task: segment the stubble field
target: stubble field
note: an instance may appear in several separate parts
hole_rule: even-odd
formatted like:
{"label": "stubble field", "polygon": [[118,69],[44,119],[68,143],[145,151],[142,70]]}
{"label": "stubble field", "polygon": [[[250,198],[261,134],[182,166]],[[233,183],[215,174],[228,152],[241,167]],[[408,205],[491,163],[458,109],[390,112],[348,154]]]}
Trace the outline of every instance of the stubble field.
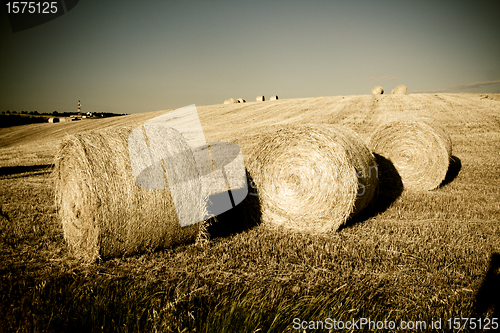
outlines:
{"label": "stubble field", "polygon": [[[392,191],[386,188],[367,211],[340,231],[317,236],[273,231],[262,226],[249,224],[240,208],[222,214],[209,230],[211,237],[208,242],[184,245],[151,253],[109,260],[91,265],[82,265],[67,253],[55,207],[51,164],[61,139],[67,134],[114,125],[137,125],[166,111],[153,112],[107,119],[51,124],[33,124],[0,129],[0,332],[266,332],[309,331],[329,318],[344,322],[365,318],[377,322],[419,322],[416,331],[450,331],[448,325],[455,325],[455,331],[473,331],[471,321],[459,320],[459,327],[454,318],[482,318],[482,332],[487,319],[500,317],[500,122],[500,99],[498,94],[411,94],[320,97],[197,107],[207,141],[229,141],[239,145],[248,164],[248,154],[263,134],[281,125],[313,123],[338,124],[351,128],[366,139],[378,124],[395,114],[410,111],[428,113],[443,125],[453,141],[453,160],[445,183],[436,190],[428,192]],[[438,320],[442,322],[441,330],[430,326]]]}

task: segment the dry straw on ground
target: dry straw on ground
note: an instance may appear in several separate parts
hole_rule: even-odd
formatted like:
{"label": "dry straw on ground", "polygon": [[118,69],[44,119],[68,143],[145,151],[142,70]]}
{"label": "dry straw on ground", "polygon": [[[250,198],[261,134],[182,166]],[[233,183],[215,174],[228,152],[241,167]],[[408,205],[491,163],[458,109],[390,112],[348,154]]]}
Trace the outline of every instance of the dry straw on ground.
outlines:
{"label": "dry straw on ground", "polygon": [[379,86],[374,86],[371,91],[372,94],[374,95],[383,94],[384,92],[384,91],[383,87]]}
{"label": "dry straw on ground", "polygon": [[407,93],[407,87],[404,85],[401,84],[394,88],[391,93],[393,94],[402,95],[406,95]]}
{"label": "dry straw on ground", "polygon": [[350,217],[358,213],[369,204],[373,197],[377,186],[377,167],[373,156],[364,143],[356,134],[349,130],[341,127],[321,125],[309,125],[307,126],[285,127],[264,136],[251,153],[248,168],[258,193],[262,215],[262,222],[267,225],[280,226],[302,232],[320,233],[338,229]]}
{"label": "dry straw on ground", "polygon": [[392,162],[399,174],[405,189],[418,190],[431,190],[437,188],[446,177],[452,152],[452,144],[449,136],[435,121],[425,117],[412,117],[407,113],[403,113],[394,119],[377,127],[370,140],[369,146],[373,152],[379,154]]}
{"label": "dry straw on ground", "polygon": [[[88,263],[100,258],[107,258],[153,250],[196,239],[203,222],[184,227],[180,226],[169,188],[160,190],[142,188],[136,185],[129,157],[128,136],[132,132],[131,128],[114,128],[101,131],[83,132],[64,138],[55,161],[55,169],[56,203],[63,228],[65,239],[74,255]],[[187,146],[179,132],[179,137],[173,136],[165,145],[173,151],[186,149]]]}

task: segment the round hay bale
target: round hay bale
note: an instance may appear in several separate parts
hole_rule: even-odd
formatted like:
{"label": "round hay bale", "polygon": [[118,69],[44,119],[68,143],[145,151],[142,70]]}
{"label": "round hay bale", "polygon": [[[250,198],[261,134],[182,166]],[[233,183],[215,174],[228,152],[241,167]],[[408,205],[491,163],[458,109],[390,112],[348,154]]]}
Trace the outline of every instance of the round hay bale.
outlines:
{"label": "round hay bale", "polygon": [[48,122],[51,123],[55,123],[59,122],[59,118],[58,118],[50,117],[52,118],[48,118]]}
{"label": "round hay bale", "polygon": [[234,98],[231,98],[226,100],[225,99],[224,104],[228,104],[239,103],[238,99]]}
{"label": "round hay bale", "polygon": [[371,93],[374,95],[383,94],[384,92],[384,91],[383,87],[379,86],[376,86],[372,88]]}
{"label": "round hay bale", "polygon": [[246,102],[243,98],[239,98],[238,101],[238,103],[245,103]]}
{"label": "round hay bale", "polygon": [[[165,189],[155,189],[140,187],[139,181],[145,182],[148,175],[153,182],[152,172],[144,172],[135,179],[129,155],[129,136],[133,130],[131,126],[124,128],[112,128],[101,131],[82,132],[65,138],[56,157],[54,170],[55,182],[56,205],[63,229],[65,239],[72,253],[78,258],[86,262],[136,253],[151,251],[180,243],[195,240],[203,223],[197,223],[181,227],[170,189],[176,184],[163,184]],[[172,167],[178,168],[180,177],[193,170],[197,173],[196,163],[189,147],[179,132],[172,129],[168,134],[168,140],[161,145],[172,153],[183,152],[191,152],[191,160],[187,153],[184,160],[175,162],[164,158],[162,174],[171,168],[168,163],[178,163]],[[196,208],[200,210],[205,209],[203,199]],[[150,140],[148,144],[157,144]],[[150,168],[157,167],[159,162]],[[198,189],[201,194],[201,184]]]}
{"label": "round hay bale", "polygon": [[256,99],[256,101],[265,101],[265,97],[263,96],[257,96]]}
{"label": "round hay bale", "polygon": [[372,135],[370,141],[369,146],[373,152],[382,156],[391,161],[400,175],[404,188],[414,190],[432,190],[438,187],[446,177],[452,152],[452,145],[451,140],[447,133],[439,126],[434,122],[425,121],[422,119],[408,119],[406,120],[395,120],[379,126]]}
{"label": "round hay bale", "polygon": [[392,90],[391,94],[406,95],[407,93],[407,89],[405,85],[399,84],[396,88]]}
{"label": "round hay bale", "polygon": [[278,100],[278,96],[276,95],[272,96],[271,96],[269,100],[271,101],[276,100]]}
{"label": "round hay bale", "polygon": [[374,157],[362,140],[354,132],[342,127],[319,125],[286,127],[264,136],[251,153],[251,162],[248,169],[258,193],[261,208],[262,222],[267,225],[280,226],[297,231],[315,233],[320,233],[338,229],[347,219],[363,210],[373,198],[377,185],[377,168]]}

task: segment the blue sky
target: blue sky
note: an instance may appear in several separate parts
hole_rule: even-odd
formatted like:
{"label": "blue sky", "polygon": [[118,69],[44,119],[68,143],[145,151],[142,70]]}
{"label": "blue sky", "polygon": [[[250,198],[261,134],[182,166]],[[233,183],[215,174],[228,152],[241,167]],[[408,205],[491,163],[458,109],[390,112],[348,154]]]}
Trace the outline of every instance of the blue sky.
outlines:
{"label": "blue sky", "polygon": [[389,92],[399,84],[405,84],[410,92],[500,92],[500,1],[490,1],[226,1],[82,1],[70,11],[58,18],[33,28],[13,33],[3,12],[0,27],[0,111],[37,110],[41,112],[76,111],[77,101],[82,100],[82,111],[132,113],[176,108],[191,104],[202,105],[218,104],[231,97],[254,101],[257,95],[277,95],[282,98],[369,94],[373,85],[380,85]]}

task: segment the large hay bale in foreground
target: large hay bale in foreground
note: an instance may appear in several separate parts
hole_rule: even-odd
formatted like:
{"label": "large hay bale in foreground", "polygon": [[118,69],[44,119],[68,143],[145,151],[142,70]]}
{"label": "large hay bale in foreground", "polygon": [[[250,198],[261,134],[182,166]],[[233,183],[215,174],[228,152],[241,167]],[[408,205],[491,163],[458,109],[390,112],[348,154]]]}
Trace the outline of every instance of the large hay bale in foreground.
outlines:
{"label": "large hay bale in foreground", "polygon": [[351,216],[355,215],[365,208],[373,198],[377,185],[377,168],[374,157],[364,143],[354,132],[341,127],[321,125],[312,125],[308,126],[286,127],[264,136],[251,153],[249,171],[257,189],[260,203],[263,223],[269,225],[282,226],[288,229],[318,233],[336,230]]}
{"label": "large hay bale in foreground", "polygon": [[374,95],[383,94],[384,92],[384,91],[383,87],[379,86],[376,86],[372,88],[371,93]]}
{"label": "large hay bale in foreground", "polygon": [[402,95],[406,95],[407,93],[407,87],[404,85],[401,84],[394,88],[391,93],[393,94]]}
{"label": "large hay bale in foreground", "polygon": [[[56,204],[63,228],[65,239],[72,253],[77,257],[87,262],[91,262],[98,258],[108,258],[153,250],[196,239],[202,223],[181,227],[169,187],[175,184],[168,184],[165,189],[151,189],[139,187],[136,182],[140,178],[144,182],[150,173],[146,172],[135,180],[129,156],[129,136],[132,132],[132,128],[114,128],[102,131],[82,132],[65,138],[55,161],[55,182]],[[169,140],[162,145],[172,153],[181,152],[189,152],[184,160],[180,160],[180,165],[173,165],[178,169],[181,176],[191,177],[190,173],[197,173],[196,163],[188,146],[180,133],[173,130],[169,134]],[[163,160],[164,170],[170,168],[164,165],[170,160]],[[198,206],[198,211],[205,208]]]}
{"label": "large hay bale in foreground", "polygon": [[399,174],[403,183],[404,189],[419,190],[431,190],[437,188],[445,178],[448,169],[452,151],[452,145],[451,140],[447,133],[439,126],[435,122],[427,121],[423,119],[399,119],[385,123],[379,126],[372,135],[369,145],[372,151],[384,157],[392,162]]}

